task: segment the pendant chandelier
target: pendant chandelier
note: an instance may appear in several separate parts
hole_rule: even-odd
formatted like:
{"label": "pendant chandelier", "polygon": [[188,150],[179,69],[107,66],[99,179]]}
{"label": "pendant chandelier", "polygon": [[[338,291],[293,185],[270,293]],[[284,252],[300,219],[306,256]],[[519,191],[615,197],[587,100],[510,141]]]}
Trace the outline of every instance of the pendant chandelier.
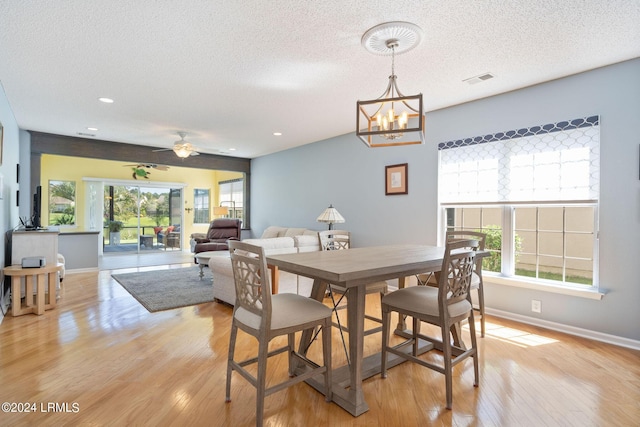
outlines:
{"label": "pendant chandelier", "polygon": [[395,55],[408,51],[419,44],[421,40],[422,32],[418,26],[405,22],[389,22],[372,27],[363,35],[362,44],[370,53],[392,56],[391,73],[387,87],[382,95],[375,100],[357,101],[357,124],[356,135],[369,147],[379,147],[408,145],[424,143],[424,119],[422,94],[406,96],[398,89],[395,71]]}

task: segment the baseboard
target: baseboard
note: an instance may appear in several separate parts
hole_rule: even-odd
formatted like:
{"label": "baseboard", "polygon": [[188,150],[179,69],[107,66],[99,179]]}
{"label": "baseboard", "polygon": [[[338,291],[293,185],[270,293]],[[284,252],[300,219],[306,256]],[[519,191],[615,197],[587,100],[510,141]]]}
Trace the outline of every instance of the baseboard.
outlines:
{"label": "baseboard", "polygon": [[92,267],[90,268],[81,268],[68,270],[65,270],[65,275],[70,274],[86,273],[91,272],[98,272],[100,271],[98,267]]}
{"label": "baseboard", "polygon": [[640,350],[640,341],[612,335],[589,330],[544,320],[516,314],[504,311],[486,308],[486,314],[531,325],[537,326],[571,335],[577,336],[611,344],[636,350]]}

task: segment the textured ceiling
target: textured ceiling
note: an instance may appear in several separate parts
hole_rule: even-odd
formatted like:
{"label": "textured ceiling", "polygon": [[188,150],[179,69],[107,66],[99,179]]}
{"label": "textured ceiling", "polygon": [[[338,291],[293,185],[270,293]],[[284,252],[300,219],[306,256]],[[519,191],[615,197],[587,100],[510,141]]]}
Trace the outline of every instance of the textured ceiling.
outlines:
{"label": "textured ceiling", "polygon": [[[303,1],[299,0],[239,1],[174,0],[48,1],[1,0],[0,5],[0,79],[20,128],[64,135],[93,134],[98,139],[160,147],[171,147],[179,130],[189,133],[186,139],[203,151],[251,158],[355,131],[356,100],[377,98],[385,89],[391,66],[390,57],[373,55],[361,47],[361,36],[371,27],[387,21],[409,21],[421,27],[425,37],[419,46],[395,59],[399,87],[406,94],[424,93],[426,112],[497,94],[634,58],[640,57],[640,0],[483,0],[418,1],[338,0]],[[496,77],[471,86],[462,80],[488,72]],[[99,103],[98,97],[114,98],[114,104]]]}

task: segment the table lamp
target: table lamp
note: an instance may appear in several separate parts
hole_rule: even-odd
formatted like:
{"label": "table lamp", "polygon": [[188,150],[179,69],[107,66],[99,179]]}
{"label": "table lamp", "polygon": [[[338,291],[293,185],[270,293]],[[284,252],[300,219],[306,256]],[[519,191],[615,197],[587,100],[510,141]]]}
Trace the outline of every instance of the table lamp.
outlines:
{"label": "table lamp", "polygon": [[344,223],[345,221],[344,217],[331,205],[323,211],[317,219],[317,222],[323,222],[329,224],[329,230],[331,230],[334,223]]}

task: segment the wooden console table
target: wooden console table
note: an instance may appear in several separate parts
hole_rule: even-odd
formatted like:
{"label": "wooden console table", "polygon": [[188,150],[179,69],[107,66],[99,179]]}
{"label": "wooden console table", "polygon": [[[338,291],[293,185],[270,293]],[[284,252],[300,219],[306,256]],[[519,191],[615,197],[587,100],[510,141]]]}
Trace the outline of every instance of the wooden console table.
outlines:
{"label": "wooden console table", "polygon": [[[63,264],[57,263],[52,265],[47,265],[37,268],[24,268],[20,265],[11,265],[3,269],[4,274],[11,277],[12,295],[11,305],[12,307],[12,316],[17,316],[32,313],[39,315],[44,314],[45,310],[53,309],[56,305],[56,295],[58,279],[58,272],[62,270]],[[21,301],[21,277],[25,277],[25,306],[23,307]],[[48,274],[48,301],[46,301],[45,293],[45,280]],[[33,284],[34,275],[37,279],[37,285],[34,303]]]}

